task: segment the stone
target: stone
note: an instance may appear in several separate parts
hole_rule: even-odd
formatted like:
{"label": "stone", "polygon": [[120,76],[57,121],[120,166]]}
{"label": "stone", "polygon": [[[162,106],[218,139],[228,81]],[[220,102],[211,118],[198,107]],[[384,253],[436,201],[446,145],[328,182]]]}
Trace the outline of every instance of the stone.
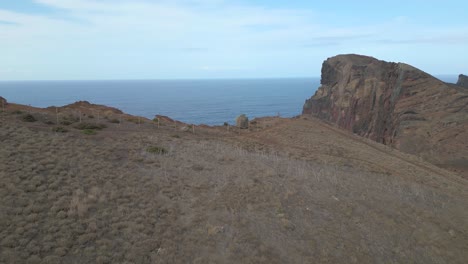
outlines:
{"label": "stone", "polygon": [[244,114],[240,114],[236,119],[236,126],[241,129],[247,129],[249,125],[249,121],[247,116]]}

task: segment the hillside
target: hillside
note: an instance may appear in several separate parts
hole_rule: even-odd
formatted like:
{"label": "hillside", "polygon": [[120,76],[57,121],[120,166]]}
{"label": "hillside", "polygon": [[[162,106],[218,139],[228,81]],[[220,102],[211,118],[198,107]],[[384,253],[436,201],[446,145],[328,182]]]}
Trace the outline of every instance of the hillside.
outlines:
{"label": "hillside", "polygon": [[335,56],[324,61],[322,68],[321,85],[313,97],[306,101],[303,110],[303,114],[311,114],[321,119],[335,124],[339,127],[354,133],[393,147],[407,153],[413,154],[441,167],[446,168],[468,177],[468,90],[459,86],[445,83],[422,71],[407,64],[386,62],[365,56],[351,54]]}
{"label": "hillside", "polygon": [[242,130],[232,127],[191,126],[162,117],[154,121],[125,114],[116,109],[82,102],[65,107],[40,109],[8,103],[0,116],[0,262],[9,263],[406,263],[464,263],[468,257],[468,184],[466,180],[419,158],[344,131],[307,116],[293,119],[263,118],[251,121],[249,129]]}

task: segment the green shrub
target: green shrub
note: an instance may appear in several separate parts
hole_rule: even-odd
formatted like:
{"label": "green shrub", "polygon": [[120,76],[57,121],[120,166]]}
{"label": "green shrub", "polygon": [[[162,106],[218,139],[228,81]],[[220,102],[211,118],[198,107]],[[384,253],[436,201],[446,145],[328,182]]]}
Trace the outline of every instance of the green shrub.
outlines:
{"label": "green shrub", "polygon": [[18,115],[23,113],[23,112],[19,110],[14,110],[16,111],[12,111],[12,114],[17,114]]}
{"label": "green shrub", "polygon": [[180,138],[180,135],[176,134],[172,135],[173,138]]}
{"label": "green shrub", "polygon": [[34,116],[30,114],[26,114],[26,115],[22,117],[22,120],[26,122],[36,122],[37,120]]}
{"label": "green shrub", "polygon": [[151,146],[147,147],[146,151],[149,153],[155,154],[159,154],[164,155],[162,154],[167,154],[168,152],[165,148],[156,146]]}
{"label": "green shrub", "polygon": [[117,124],[121,122],[119,120],[114,118],[115,119],[110,119],[109,122],[112,123],[117,123]]}
{"label": "green shrub", "polygon": [[82,122],[84,123],[80,123],[76,125],[75,124],[75,128],[81,130],[87,130],[85,129],[92,130],[100,130],[107,127],[106,125],[102,124],[96,124],[86,123]]}
{"label": "green shrub", "polygon": [[91,129],[83,129],[82,132],[83,134],[88,135],[94,135],[98,133],[94,130],[92,129]]}
{"label": "green shrub", "polygon": [[54,132],[61,133],[65,133],[69,131],[65,128],[60,126],[59,126],[57,127],[52,128],[52,131]]}
{"label": "green shrub", "polygon": [[45,122],[44,120],[44,124],[51,125],[56,124],[54,122],[50,120],[46,120]]}

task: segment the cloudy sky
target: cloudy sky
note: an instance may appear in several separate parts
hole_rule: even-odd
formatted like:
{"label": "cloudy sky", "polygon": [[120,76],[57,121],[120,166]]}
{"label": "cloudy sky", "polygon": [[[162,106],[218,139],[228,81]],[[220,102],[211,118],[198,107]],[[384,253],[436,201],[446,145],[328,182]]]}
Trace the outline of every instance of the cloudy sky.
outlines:
{"label": "cloudy sky", "polygon": [[295,1],[253,0],[21,0],[0,0],[0,80],[110,79],[218,78],[293,77],[307,77],[320,76],[321,63],[328,57],[344,53],[355,53],[369,55],[383,60],[409,63],[431,74],[449,74],[468,73],[468,1],[397,0],[389,1],[317,1],[301,0]]}

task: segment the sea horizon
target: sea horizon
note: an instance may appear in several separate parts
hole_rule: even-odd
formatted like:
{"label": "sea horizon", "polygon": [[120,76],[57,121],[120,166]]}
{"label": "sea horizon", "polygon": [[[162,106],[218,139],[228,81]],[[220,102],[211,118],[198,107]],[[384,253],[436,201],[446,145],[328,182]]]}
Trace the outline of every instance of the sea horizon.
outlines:
{"label": "sea horizon", "polygon": [[245,114],[251,119],[259,117],[272,116],[293,117],[301,114],[303,102],[314,94],[320,83],[320,77],[285,77],[283,78],[204,79],[105,80],[49,80],[0,81],[0,96],[4,97],[11,102],[39,107],[61,106],[73,103],[77,101],[88,101],[92,103],[114,107],[132,115],[142,116],[150,119],[157,115],[164,115],[186,123],[213,125],[220,125],[225,122],[233,124],[236,117],[241,114]]}

